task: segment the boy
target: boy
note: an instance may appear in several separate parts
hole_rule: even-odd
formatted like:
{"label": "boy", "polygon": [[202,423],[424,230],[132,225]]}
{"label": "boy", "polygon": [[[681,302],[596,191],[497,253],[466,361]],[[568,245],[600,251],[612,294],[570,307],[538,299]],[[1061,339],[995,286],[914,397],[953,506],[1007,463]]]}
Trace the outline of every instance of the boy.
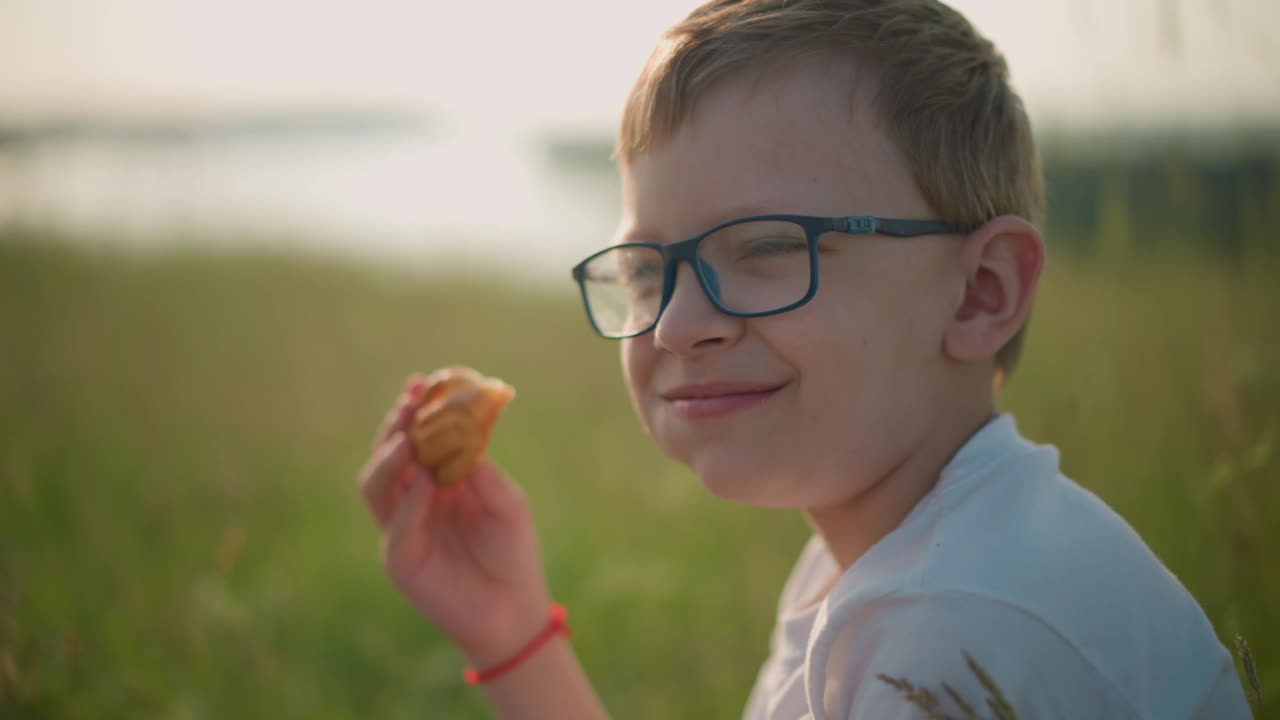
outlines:
{"label": "boy", "polygon": [[[954,11],[931,0],[712,0],[664,35],[627,101],[619,141],[624,211],[614,244],[574,268],[593,329],[620,342],[624,374],[635,409],[648,435],[720,497],[754,505],[803,510],[815,531],[783,591],[770,652],[747,702],[746,718],[907,718],[925,714],[880,677],[905,678],[945,700],[941,710],[964,716],[942,682],[981,709],[986,693],[964,662],[966,653],[981,663],[1021,718],[1238,718],[1249,714],[1230,657],[1194,601],[1118,515],[1059,473],[1057,451],[1021,439],[1011,417],[995,412],[994,385],[1012,370],[1045,252],[1035,224],[1042,212],[1041,178],[1028,122],[999,54]],[[550,603],[527,506],[502,472],[487,462],[458,488],[440,489],[411,461],[403,430],[422,383],[418,377],[390,415],[361,485],[385,538],[385,563],[397,587],[479,667],[487,696],[500,717],[596,718],[605,714],[555,620],[547,621]]]}

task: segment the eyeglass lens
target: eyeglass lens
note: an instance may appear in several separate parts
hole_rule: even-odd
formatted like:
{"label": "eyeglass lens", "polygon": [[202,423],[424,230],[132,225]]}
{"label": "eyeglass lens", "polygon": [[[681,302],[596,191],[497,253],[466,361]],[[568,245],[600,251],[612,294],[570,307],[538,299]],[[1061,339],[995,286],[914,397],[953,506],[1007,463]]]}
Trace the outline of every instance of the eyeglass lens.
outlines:
{"label": "eyeglass lens", "polygon": [[[706,236],[698,247],[698,260],[706,291],[715,303],[730,312],[746,314],[765,313],[780,309],[800,301],[809,290],[812,270],[806,231],[800,225],[785,221],[759,220],[730,225]],[[664,291],[663,255],[658,248],[640,245],[624,245],[596,256],[585,267],[584,285],[588,307],[597,328],[605,335],[620,337],[643,332],[653,325],[661,308]]]}

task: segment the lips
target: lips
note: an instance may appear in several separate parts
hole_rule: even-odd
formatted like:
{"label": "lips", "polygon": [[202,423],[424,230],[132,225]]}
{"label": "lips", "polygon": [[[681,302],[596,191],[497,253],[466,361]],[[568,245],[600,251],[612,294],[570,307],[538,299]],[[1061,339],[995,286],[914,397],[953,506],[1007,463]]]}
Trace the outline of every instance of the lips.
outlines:
{"label": "lips", "polygon": [[745,410],[765,401],[778,392],[786,384],[719,381],[684,385],[660,393],[661,397],[668,402],[677,415],[687,420],[698,420],[722,417]]}
{"label": "lips", "polygon": [[659,394],[666,400],[699,399],[741,394],[747,394],[767,392],[779,389],[782,385],[778,383],[759,383],[717,381],[713,382],[683,385]]}

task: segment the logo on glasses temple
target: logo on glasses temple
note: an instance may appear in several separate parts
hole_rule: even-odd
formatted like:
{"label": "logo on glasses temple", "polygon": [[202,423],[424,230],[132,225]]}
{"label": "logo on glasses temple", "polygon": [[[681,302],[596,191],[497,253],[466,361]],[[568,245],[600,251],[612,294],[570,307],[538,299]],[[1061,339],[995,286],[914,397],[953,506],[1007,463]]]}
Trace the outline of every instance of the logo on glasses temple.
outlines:
{"label": "logo on glasses temple", "polygon": [[846,218],[847,232],[864,234],[876,232],[876,225],[875,218],[871,217],[865,217],[855,216]]}

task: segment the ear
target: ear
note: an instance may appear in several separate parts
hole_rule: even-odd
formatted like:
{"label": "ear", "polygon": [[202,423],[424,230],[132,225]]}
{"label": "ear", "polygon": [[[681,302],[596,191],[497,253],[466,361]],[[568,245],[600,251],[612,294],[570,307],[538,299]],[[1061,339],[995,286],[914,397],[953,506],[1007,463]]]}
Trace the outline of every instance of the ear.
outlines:
{"label": "ear", "polygon": [[961,249],[961,265],[964,276],[964,291],[947,326],[943,344],[944,352],[954,360],[968,362],[992,359],[1024,324],[1044,262],[1044,244],[1036,227],[1020,216],[1006,215],[992,219],[968,234]]}

